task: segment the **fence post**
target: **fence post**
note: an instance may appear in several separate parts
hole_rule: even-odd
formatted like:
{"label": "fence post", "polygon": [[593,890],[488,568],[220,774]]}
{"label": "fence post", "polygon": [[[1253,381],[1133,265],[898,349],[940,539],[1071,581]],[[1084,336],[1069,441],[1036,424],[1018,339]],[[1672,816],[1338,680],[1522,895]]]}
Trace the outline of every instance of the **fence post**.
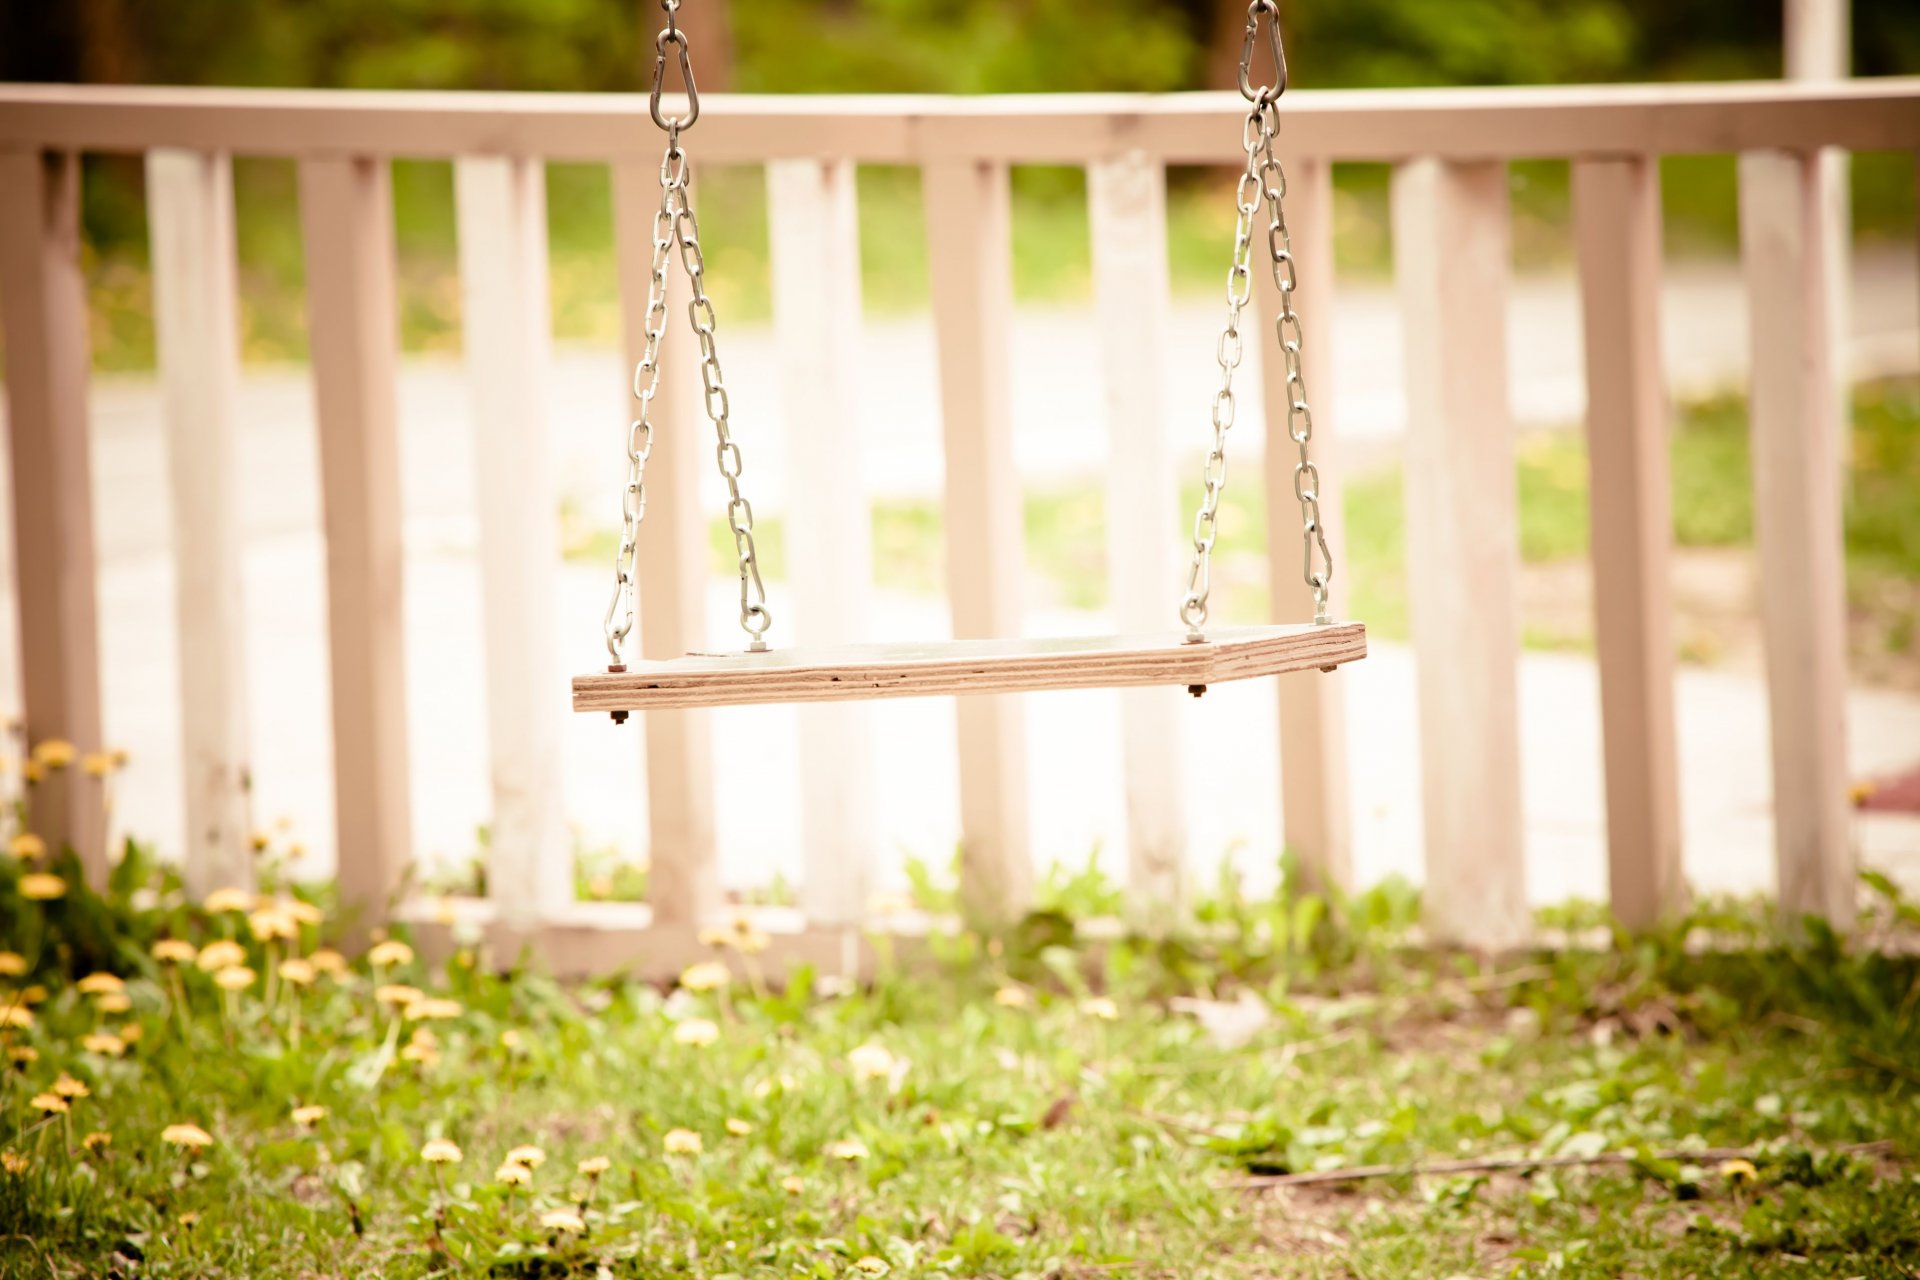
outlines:
{"label": "fence post", "polygon": [[1741,238],[1751,321],[1751,425],[1763,637],[1768,674],[1779,900],[1786,915],[1817,914],[1840,924],[1851,919],[1855,901],[1845,750],[1846,608],[1838,452],[1839,423],[1830,392],[1833,366],[1822,251],[1826,206],[1816,156],[1770,152],[1743,154],[1739,161]]}
{"label": "fence post", "polygon": [[1591,470],[1591,534],[1598,664],[1600,669],[1610,893],[1613,914],[1630,928],[1648,928],[1684,908],[1668,576],[1672,550],[1668,419],[1660,345],[1661,229],[1657,165],[1648,156],[1577,159],[1573,165],[1573,197],[1582,302],[1588,401],[1586,424]]}
{"label": "fence post", "polygon": [[[69,152],[0,151],[0,319],[4,322],[20,650],[26,739],[30,744],[59,738],[87,752],[101,747],[101,712],[87,395],[89,371],[88,309],[81,263],[79,157]],[[31,790],[30,823],[51,849],[74,848],[93,884],[103,884],[107,866],[105,811],[98,783],[74,767],[51,770]]]}
{"label": "fence post", "polygon": [[356,941],[382,923],[409,870],[411,827],[404,668],[401,511],[396,386],[397,347],[391,192],[387,164],[371,157],[302,158],[299,173],[327,562],[339,882],[343,905],[353,914]]}
{"label": "fence post", "polygon": [[[865,456],[855,394],[861,338],[860,268],[855,173],[852,161],[772,160],[767,165],[774,319],[788,429],[788,559],[796,640],[810,647],[847,643],[862,639],[872,576],[871,507],[860,464]],[[847,701],[798,707],[806,869],[799,897],[810,924],[858,925],[866,911],[870,871],[878,841],[871,748],[873,716],[865,704]]]}
{"label": "fence post", "polygon": [[[1307,670],[1277,679],[1284,845],[1297,855],[1305,886],[1321,891],[1351,887],[1351,819],[1349,810],[1344,675]],[[1330,164],[1318,159],[1295,161],[1289,168],[1287,206],[1290,240],[1296,268],[1295,307],[1302,321],[1301,365],[1313,415],[1312,458],[1319,473],[1320,517],[1337,557],[1345,546],[1338,427],[1333,409],[1332,356],[1334,303],[1333,194]],[[1314,600],[1303,574],[1300,513],[1293,483],[1298,454],[1287,433],[1288,409],[1293,397],[1273,323],[1256,322],[1247,328],[1246,343],[1260,352],[1266,437],[1264,462],[1269,568],[1273,615],[1279,621],[1308,622],[1314,617]],[[1267,263],[1264,230],[1256,226],[1254,284],[1262,321],[1279,316],[1279,292]],[[1335,618],[1345,617],[1346,565],[1336,561],[1328,607]]]}
{"label": "fence post", "polygon": [[[1180,515],[1164,406],[1164,359],[1170,291],[1167,261],[1165,168],[1144,153],[1133,152],[1089,164],[1087,174],[1097,324],[1110,446],[1106,493],[1106,556],[1113,617],[1120,632],[1160,632],[1174,625],[1178,568],[1174,554]],[[1129,847],[1128,906],[1135,918],[1150,923],[1172,916],[1182,904],[1186,840],[1181,761],[1181,689],[1144,688],[1119,690]]]}
{"label": "fence post", "polygon": [[[944,516],[953,634],[961,639],[1017,635],[1021,628],[1023,510],[1012,448],[1008,332],[1013,319],[1009,178],[1005,163],[947,159],[923,166],[923,184],[946,462]],[[1002,695],[957,699],[962,837],[962,899],[971,913],[999,920],[1018,918],[1029,905],[1032,889],[1024,713],[1018,698]]]}
{"label": "fence post", "polygon": [[1424,157],[1398,166],[1392,188],[1394,251],[1405,319],[1409,419],[1405,462],[1409,598],[1418,675],[1427,865],[1425,897],[1429,925],[1438,940],[1498,948],[1522,942],[1531,928],[1525,891],[1518,728],[1517,488],[1506,373],[1506,308],[1509,267],[1506,168],[1501,162],[1453,162]]}
{"label": "fence post", "polygon": [[487,889],[504,924],[527,928],[573,900],[573,869],[564,816],[563,727],[566,688],[557,666],[554,631],[559,553],[545,417],[546,386],[550,350],[545,165],[528,157],[461,157],[455,163],[465,356],[474,412],[492,810]]}
{"label": "fence post", "polygon": [[[683,323],[688,293],[677,261],[669,261],[668,336],[663,346],[659,390],[652,415],[656,428],[646,476],[648,503],[637,546],[639,652],[646,657],[673,657],[705,647],[706,531],[699,504],[703,464],[712,457],[693,374],[697,350]],[[675,710],[644,715],[650,856],[649,897],[656,925],[696,925],[719,908],[711,722],[707,711]],[[656,162],[623,159],[613,164],[614,215],[626,366],[629,375],[643,354],[656,211],[661,203]],[[624,418],[608,434],[610,448],[626,439]],[[638,407],[629,395],[623,410],[630,416]]]}
{"label": "fence post", "polygon": [[183,767],[186,834],[184,872],[187,891],[196,899],[220,886],[252,884],[249,747],[243,605],[244,538],[240,512],[239,425],[235,411],[238,371],[237,292],[231,166],[226,154],[160,149],[146,155],[156,338],[163,385],[172,505],[177,624],[180,647]]}

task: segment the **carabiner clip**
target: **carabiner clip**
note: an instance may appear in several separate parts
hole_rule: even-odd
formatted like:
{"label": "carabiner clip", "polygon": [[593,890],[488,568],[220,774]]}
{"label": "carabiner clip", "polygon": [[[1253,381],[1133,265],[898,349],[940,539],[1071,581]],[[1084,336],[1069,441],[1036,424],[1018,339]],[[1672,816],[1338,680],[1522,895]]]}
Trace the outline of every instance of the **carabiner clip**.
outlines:
{"label": "carabiner clip", "polygon": [[[1248,102],[1262,105],[1275,101],[1285,92],[1288,82],[1287,66],[1280,33],[1278,7],[1274,0],[1252,0],[1248,10],[1248,17],[1239,69],[1239,89]],[[1263,12],[1269,17],[1269,44],[1277,76],[1277,84],[1271,87],[1251,84],[1252,64],[1258,33],[1260,16]]]}
{"label": "carabiner clip", "polygon": [[[700,107],[691,64],[689,47],[684,33],[671,26],[661,32],[656,41],[657,54],[650,100],[650,114],[656,126],[663,130],[671,131],[689,128],[697,121]],[[677,46],[679,64],[686,87],[689,108],[685,117],[671,118],[664,115],[661,108],[667,64],[667,47],[670,43]]]}

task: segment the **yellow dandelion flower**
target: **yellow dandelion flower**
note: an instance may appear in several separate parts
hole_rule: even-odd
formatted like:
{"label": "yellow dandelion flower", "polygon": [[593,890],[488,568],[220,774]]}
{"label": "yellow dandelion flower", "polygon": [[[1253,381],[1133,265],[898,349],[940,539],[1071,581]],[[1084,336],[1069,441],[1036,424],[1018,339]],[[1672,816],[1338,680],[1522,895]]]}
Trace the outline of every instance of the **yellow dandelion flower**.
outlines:
{"label": "yellow dandelion flower", "polygon": [[539,1219],[540,1224],[544,1229],[576,1234],[584,1232],[586,1224],[579,1214],[567,1209],[554,1209],[542,1213]]}
{"label": "yellow dandelion flower", "polygon": [[753,1131],[753,1125],[742,1118],[730,1117],[725,1122],[725,1128],[728,1134],[737,1137],[744,1137],[750,1135]]}
{"label": "yellow dandelion flower", "polygon": [[26,1155],[10,1151],[0,1152],[0,1170],[4,1170],[7,1174],[15,1176],[23,1175],[30,1167],[30,1159]]}
{"label": "yellow dandelion flower", "polygon": [[677,1043],[697,1047],[702,1047],[713,1044],[719,1037],[719,1027],[711,1020],[700,1018],[686,1019],[678,1024],[672,1036]]}
{"label": "yellow dandelion flower", "polygon": [[83,1148],[89,1152],[97,1154],[111,1146],[113,1136],[107,1131],[94,1131],[87,1133],[83,1139]]}
{"label": "yellow dandelion flower", "polygon": [[413,949],[403,941],[389,939],[378,944],[368,952],[368,960],[371,965],[382,968],[410,963],[414,957]]}
{"label": "yellow dandelion flower", "polygon": [[495,1180],[502,1184],[512,1186],[528,1186],[531,1182],[531,1171],[524,1165],[508,1162],[503,1164],[495,1171]]}
{"label": "yellow dandelion flower", "polygon": [[680,979],[681,986],[691,991],[702,992],[714,990],[724,987],[731,981],[731,975],[725,964],[717,961],[709,961],[693,965],[684,970]]}
{"label": "yellow dandelion flower", "polygon": [[381,1004],[404,1007],[424,998],[424,993],[415,987],[403,984],[385,984],[375,989],[374,995],[377,1002]]}
{"label": "yellow dandelion flower", "polygon": [[215,972],[245,964],[247,957],[246,949],[237,942],[225,938],[208,943],[197,955],[197,967],[206,972]]}
{"label": "yellow dandelion flower", "polygon": [[313,1104],[295,1107],[291,1113],[291,1118],[296,1125],[304,1129],[311,1129],[327,1116],[328,1111],[325,1106]]}
{"label": "yellow dandelion flower", "polygon": [[500,1045],[510,1052],[516,1052],[523,1048],[523,1039],[520,1033],[514,1029],[506,1029],[500,1035]]}
{"label": "yellow dandelion flower", "polygon": [[1093,997],[1082,1002],[1080,1008],[1083,1013],[1096,1019],[1110,1021],[1116,1020],[1120,1014],[1114,1000],[1104,997]]}
{"label": "yellow dandelion flower", "polygon": [[76,989],[83,994],[98,995],[123,990],[125,985],[123,980],[116,975],[105,972],[93,972],[80,979],[76,984]]}
{"label": "yellow dandelion flower", "polygon": [[299,925],[292,917],[277,909],[269,907],[252,910],[248,916],[249,931],[256,941],[266,941],[274,939],[297,939],[299,935]]}
{"label": "yellow dandelion flower", "polygon": [[107,1057],[118,1057],[124,1054],[127,1047],[126,1043],[120,1036],[103,1032],[96,1032],[83,1037],[81,1042],[83,1049],[87,1052]]}
{"label": "yellow dandelion flower", "polygon": [[848,1061],[856,1079],[863,1082],[878,1078],[888,1078],[895,1071],[898,1061],[892,1053],[882,1046],[869,1042],[854,1049],[848,1055]]}
{"label": "yellow dandelion flower", "polygon": [[667,1132],[663,1139],[663,1151],[669,1155],[698,1155],[703,1153],[703,1141],[700,1134],[687,1129],[677,1128]]}
{"label": "yellow dandelion flower", "polygon": [[22,861],[33,861],[45,856],[47,850],[44,839],[38,835],[30,832],[20,832],[9,841],[9,852],[16,858]]}
{"label": "yellow dandelion flower", "polygon": [[73,743],[62,739],[45,739],[33,748],[33,761],[48,770],[56,770],[66,768],[74,762],[77,753]]}
{"label": "yellow dandelion flower", "polygon": [[43,1003],[49,998],[50,992],[46,986],[36,983],[23,988],[19,993],[20,1002],[29,1005],[35,1005]]}
{"label": "yellow dandelion flower", "polygon": [[189,1230],[195,1226],[201,1218],[201,1214],[197,1211],[189,1211],[180,1213],[177,1219],[178,1223]]}
{"label": "yellow dandelion flower", "polygon": [[458,1001],[442,998],[423,998],[409,1002],[406,1006],[405,1015],[408,1020],[446,1020],[459,1017],[463,1011],[463,1007]]}
{"label": "yellow dandelion flower", "polygon": [[28,784],[36,784],[44,780],[45,772],[44,766],[37,760],[29,759],[22,765],[22,777]]}
{"label": "yellow dandelion flower", "polygon": [[890,1269],[889,1264],[879,1257],[871,1255],[867,1255],[859,1258],[852,1264],[854,1269],[862,1274],[878,1276],[887,1274]]}
{"label": "yellow dandelion flower", "polygon": [[315,951],[308,957],[308,961],[316,971],[333,975],[337,975],[346,971],[347,964],[344,956],[336,950],[329,948],[322,948]]}
{"label": "yellow dandelion flower", "polygon": [[159,1132],[159,1139],[172,1148],[185,1148],[189,1151],[196,1151],[213,1145],[213,1135],[199,1125],[168,1125]]}
{"label": "yellow dandelion flower", "polygon": [[1013,986],[1005,986],[996,991],[994,1000],[997,1005],[1008,1008],[1023,1009],[1030,1006],[1030,997],[1024,988]]}
{"label": "yellow dandelion flower", "polygon": [[442,1138],[437,1138],[427,1142],[421,1150],[421,1158],[428,1163],[439,1164],[459,1163],[464,1157],[458,1146],[449,1140]]}
{"label": "yellow dandelion flower", "polygon": [[214,976],[214,981],[221,989],[229,991],[239,991],[250,987],[255,981],[257,976],[254,970],[247,966],[241,965],[220,970]]}
{"label": "yellow dandelion flower", "polygon": [[156,942],[151,950],[154,960],[167,964],[192,963],[199,953],[192,943],[177,938],[166,938]]}
{"label": "yellow dandelion flower", "polygon": [[1739,1185],[1749,1184],[1757,1180],[1759,1176],[1757,1168],[1748,1160],[1741,1158],[1727,1159],[1719,1165],[1720,1175],[1731,1183]]}
{"label": "yellow dandelion flower", "polygon": [[10,1046],[7,1052],[9,1061],[20,1066],[28,1066],[38,1061],[40,1056],[38,1050],[32,1046],[26,1045]]}
{"label": "yellow dandelion flower", "polygon": [[607,1172],[611,1166],[610,1158],[603,1156],[597,1156],[580,1161],[577,1166],[577,1172],[584,1176],[596,1179]]}
{"label": "yellow dandelion flower", "polygon": [[0,976],[9,977],[24,976],[28,970],[27,962],[24,956],[17,952],[11,951],[0,951]]}
{"label": "yellow dandelion flower", "polygon": [[437,1045],[430,1033],[421,1028],[401,1050],[400,1055],[403,1060],[420,1064],[424,1067],[430,1067],[438,1063],[439,1057]]}
{"label": "yellow dandelion flower", "polygon": [[309,926],[317,926],[325,922],[325,912],[317,906],[299,898],[288,897],[276,901],[275,908],[299,924]]}
{"label": "yellow dandelion flower", "polygon": [[253,905],[253,895],[242,888],[229,886],[214,890],[203,901],[202,905],[204,910],[211,914],[242,913],[249,911]]}
{"label": "yellow dandelion flower", "polygon": [[780,1186],[785,1193],[791,1196],[798,1196],[804,1192],[805,1186],[803,1179],[795,1175],[789,1175],[781,1179]]}
{"label": "yellow dandelion flower", "polygon": [[701,928],[698,932],[697,939],[701,945],[713,948],[720,948],[730,945],[732,941],[732,934],[727,929],[711,926]]}
{"label": "yellow dandelion flower", "polygon": [[547,1157],[543,1149],[536,1145],[527,1144],[518,1146],[509,1151],[505,1158],[508,1163],[522,1165],[530,1169],[535,1169],[545,1163]]}
{"label": "yellow dandelion flower", "polygon": [[89,752],[82,757],[81,764],[83,772],[92,777],[103,778],[112,772],[115,766],[113,754],[106,752]]}
{"label": "yellow dandelion flower", "polygon": [[95,998],[95,1008],[97,1012],[105,1014],[116,1014],[128,1012],[132,1006],[130,996],[124,992],[110,992]]}
{"label": "yellow dandelion flower", "polygon": [[256,854],[265,852],[271,845],[271,835],[264,831],[256,831],[251,834],[249,842],[252,850]]}
{"label": "yellow dandelion flower", "polygon": [[747,955],[756,955],[764,952],[770,948],[772,940],[769,934],[756,928],[741,931],[734,940],[734,944],[741,953]]}
{"label": "yellow dandelion flower", "polygon": [[52,1087],[52,1093],[69,1100],[79,1100],[90,1096],[91,1091],[85,1083],[64,1072],[57,1077]]}
{"label": "yellow dandelion flower", "polygon": [[46,873],[31,873],[21,877],[18,883],[18,891],[23,898],[36,901],[50,901],[62,898],[67,894],[67,882],[59,876]]}
{"label": "yellow dandelion flower", "polygon": [[63,1114],[69,1112],[69,1105],[66,1099],[53,1092],[42,1092],[34,1096],[29,1102],[32,1107],[46,1115]]}
{"label": "yellow dandelion flower", "polygon": [[131,1045],[139,1041],[144,1033],[143,1027],[137,1023],[121,1024],[115,1032],[126,1044]]}
{"label": "yellow dandelion flower", "polygon": [[863,1141],[854,1137],[848,1137],[829,1143],[825,1150],[827,1155],[831,1158],[851,1163],[868,1158],[870,1153]]}
{"label": "yellow dandelion flower", "polygon": [[309,986],[317,979],[317,973],[310,961],[298,958],[291,958],[280,965],[279,972],[282,979],[293,986]]}

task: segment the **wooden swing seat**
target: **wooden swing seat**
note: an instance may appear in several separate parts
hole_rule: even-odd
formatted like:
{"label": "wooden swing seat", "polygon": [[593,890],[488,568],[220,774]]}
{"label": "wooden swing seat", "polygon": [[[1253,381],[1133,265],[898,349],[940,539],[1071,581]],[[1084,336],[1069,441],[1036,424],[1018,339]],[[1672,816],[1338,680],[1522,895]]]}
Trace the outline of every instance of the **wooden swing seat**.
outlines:
{"label": "wooden swing seat", "polygon": [[572,687],[575,711],[622,712],[725,705],[947,696],[1148,685],[1177,685],[1199,690],[1211,684],[1340,665],[1366,657],[1366,632],[1361,623],[1269,625],[1210,630],[1203,642],[1187,643],[1182,635],[978,640],[705,654],[635,664],[627,670],[575,676]]}

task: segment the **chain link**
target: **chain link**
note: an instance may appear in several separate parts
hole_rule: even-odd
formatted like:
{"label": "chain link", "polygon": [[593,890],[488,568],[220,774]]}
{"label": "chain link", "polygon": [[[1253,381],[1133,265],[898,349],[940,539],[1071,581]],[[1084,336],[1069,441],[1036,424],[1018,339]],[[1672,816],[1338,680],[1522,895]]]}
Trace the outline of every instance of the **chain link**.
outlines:
{"label": "chain link", "polygon": [[[652,409],[660,381],[659,355],[668,320],[667,277],[676,244],[691,287],[688,318],[699,345],[704,410],[717,435],[716,459],[728,492],[727,519],[735,544],[740,581],[740,623],[755,651],[766,649],[764,637],[772,621],[758,564],[751,507],[739,489],[744,460],[730,430],[730,403],[717,352],[715,310],[704,286],[705,262],[692,202],[690,163],[679,136],[699,118],[699,104],[686,36],[677,26],[677,11],[683,0],[660,0],[667,24],[658,37],[649,113],[668,136],[660,168],[661,203],[655,215],[643,354],[633,374],[632,389],[640,410],[627,429],[627,480],[623,489],[621,533],[616,559],[616,582],[604,620],[606,642],[615,667],[624,665],[624,645],[633,627],[638,533],[646,508],[645,467],[653,446]],[[669,45],[676,46],[690,106],[684,116],[666,117],[661,108]]]}
{"label": "chain link", "polygon": [[[1287,182],[1272,145],[1279,128],[1277,101],[1287,82],[1275,0],[1252,0],[1239,72],[1241,90],[1252,105],[1244,123],[1242,144],[1247,162],[1236,187],[1236,226],[1232,260],[1226,282],[1227,318],[1215,349],[1222,379],[1211,409],[1212,442],[1203,467],[1203,495],[1193,528],[1193,557],[1180,613],[1191,641],[1201,641],[1208,616],[1211,553],[1217,539],[1219,504],[1227,480],[1226,441],[1236,415],[1234,376],[1243,354],[1240,318],[1251,297],[1254,220],[1264,204],[1268,214],[1267,241],[1269,265],[1281,305],[1274,329],[1286,369],[1287,433],[1298,449],[1292,487],[1301,507],[1304,579],[1314,598],[1316,623],[1329,623],[1328,590],[1334,570],[1319,512],[1319,472],[1309,457],[1313,425],[1302,370],[1302,328],[1293,301],[1297,280],[1283,205]],[[1277,84],[1257,87],[1250,82],[1262,16],[1266,16]]]}

